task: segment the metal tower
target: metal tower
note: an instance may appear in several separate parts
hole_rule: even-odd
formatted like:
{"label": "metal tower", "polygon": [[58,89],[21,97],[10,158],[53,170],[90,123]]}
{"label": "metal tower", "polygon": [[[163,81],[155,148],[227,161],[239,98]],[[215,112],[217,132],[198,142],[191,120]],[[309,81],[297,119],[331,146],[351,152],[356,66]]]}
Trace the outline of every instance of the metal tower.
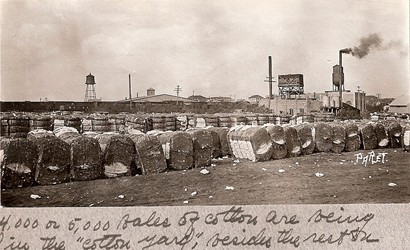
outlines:
{"label": "metal tower", "polygon": [[85,102],[87,102],[92,101],[96,99],[96,94],[94,85],[96,84],[95,81],[94,76],[90,74],[86,76],[86,82],[85,84],[87,85],[86,89],[85,98]]}

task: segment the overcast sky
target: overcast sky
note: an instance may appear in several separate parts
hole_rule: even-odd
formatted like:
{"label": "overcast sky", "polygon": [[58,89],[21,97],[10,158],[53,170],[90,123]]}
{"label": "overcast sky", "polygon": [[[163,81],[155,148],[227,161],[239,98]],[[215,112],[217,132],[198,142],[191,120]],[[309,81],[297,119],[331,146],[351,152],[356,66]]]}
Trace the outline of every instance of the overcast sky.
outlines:
{"label": "overcast sky", "polygon": [[[181,96],[199,95],[208,96],[227,96],[243,98],[256,94],[264,96],[268,95],[268,84],[264,82],[268,72],[268,55],[273,57],[273,75],[297,73],[304,74],[305,92],[322,92],[332,89],[332,66],[338,63],[338,53],[340,49],[359,46],[364,36],[381,38],[376,46],[370,46],[369,54],[360,58],[345,53],[343,60],[346,89],[356,90],[358,85],[369,95],[380,94],[384,97],[394,97],[409,92],[409,1],[405,0],[264,0],[257,1],[231,0],[199,1],[177,0],[158,1],[94,0],[1,0],[1,100],[39,100],[46,97],[50,100],[84,100],[86,75],[91,73],[95,76],[97,97],[106,100],[119,100],[128,96],[128,73],[132,75],[133,88],[132,95],[145,96],[147,88],[154,87],[157,94],[175,94],[174,89],[179,84],[182,89]],[[277,83],[272,90],[278,92]]]}

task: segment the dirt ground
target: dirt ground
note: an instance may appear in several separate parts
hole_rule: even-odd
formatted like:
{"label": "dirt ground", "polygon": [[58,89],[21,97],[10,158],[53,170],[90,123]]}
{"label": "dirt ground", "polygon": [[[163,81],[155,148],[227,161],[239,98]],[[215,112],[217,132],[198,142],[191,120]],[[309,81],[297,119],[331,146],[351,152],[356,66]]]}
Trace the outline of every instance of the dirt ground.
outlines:
{"label": "dirt ground", "polygon": [[361,159],[357,162],[355,155],[360,153],[364,156],[372,151],[366,150],[339,154],[325,153],[317,153],[312,155],[265,162],[255,163],[247,161],[240,161],[230,158],[214,160],[212,166],[205,168],[210,172],[206,174],[200,173],[201,169],[193,169],[185,171],[175,171],[149,176],[138,176],[67,183],[56,185],[3,190],[1,196],[2,206],[11,207],[107,206],[126,206],[205,205],[287,204],[386,203],[410,203],[410,152],[404,152],[400,149],[379,149],[374,151],[375,155],[374,161],[379,153],[385,153],[384,162],[368,163],[366,167]]}

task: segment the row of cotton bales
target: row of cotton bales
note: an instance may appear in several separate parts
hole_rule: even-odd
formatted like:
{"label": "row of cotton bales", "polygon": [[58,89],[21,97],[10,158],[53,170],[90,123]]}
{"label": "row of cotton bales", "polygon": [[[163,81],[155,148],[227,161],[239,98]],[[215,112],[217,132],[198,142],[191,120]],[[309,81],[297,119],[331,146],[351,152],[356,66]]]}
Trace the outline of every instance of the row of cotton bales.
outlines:
{"label": "row of cotton bales", "polygon": [[332,114],[324,114],[293,116],[278,116],[271,114],[258,114],[252,113],[230,114],[218,113],[220,114],[101,114],[97,113],[88,115],[84,114],[79,114],[57,115],[50,113],[0,113],[1,136],[16,138],[26,138],[28,133],[33,130],[42,129],[50,131],[63,127],[72,127],[81,133],[90,132],[104,133],[105,132],[114,132],[124,134],[131,130],[137,130],[147,132],[152,130],[171,131],[183,131],[192,128],[202,128],[210,126],[215,127],[233,127],[239,125],[263,125],[269,123],[281,125],[282,124],[299,124],[304,122],[325,121],[333,121],[334,118]]}
{"label": "row of cotton bales", "polygon": [[117,133],[89,133],[81,134],[76,130],[70,127],[62,127],[52,132],[41,130],[30,132],[27,138],[4,138],[0,140],[2,179],[2,188],[14,188],[35,185],[46,185],[62,183],[70,181],[79,181],[147,174],[155,174],[171,170],[184,170],[209,166],[213,158],[228,156],[258,162],[310,154],[314,152],[332,152],[336,153],[356,151],[360,149],[393,148],[401,148],[409,149],[410,131],[410,126],[402,126],[397,122],[388,122],[384,123],[321,123],[294,125],[282,125],[266,124],[262,126],[241,125],[230,128],[210,127],[202,129],[196,128],[185,131],[151,131],[147,133],[137,132],[133,134],[122,135]]}

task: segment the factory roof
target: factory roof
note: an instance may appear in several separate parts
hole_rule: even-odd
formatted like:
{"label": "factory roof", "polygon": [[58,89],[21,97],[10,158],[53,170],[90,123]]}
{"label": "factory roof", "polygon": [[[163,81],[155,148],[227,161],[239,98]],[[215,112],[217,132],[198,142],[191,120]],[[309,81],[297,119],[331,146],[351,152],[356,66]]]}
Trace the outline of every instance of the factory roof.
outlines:
{"label": "factory roof", "polygon": [[388,105],[392,106],[408,106],[410,103],[410,96],[408,95],[402,95],[398,97],[393,101],[393,102]]}
{"label": "factory roof", "polygon": [[[156,103],[172,101],[178,101],[176,100],[183,102],[193,102],[193,101],[187,98],[174,96],[175,95],[163,94],[157,94],[159,95],[154,95],[141,97],[131,98],[132,102],[151,102]],[[127,99],[125,100],[120,100],[120,102],[128,102],[131,100]]]}

